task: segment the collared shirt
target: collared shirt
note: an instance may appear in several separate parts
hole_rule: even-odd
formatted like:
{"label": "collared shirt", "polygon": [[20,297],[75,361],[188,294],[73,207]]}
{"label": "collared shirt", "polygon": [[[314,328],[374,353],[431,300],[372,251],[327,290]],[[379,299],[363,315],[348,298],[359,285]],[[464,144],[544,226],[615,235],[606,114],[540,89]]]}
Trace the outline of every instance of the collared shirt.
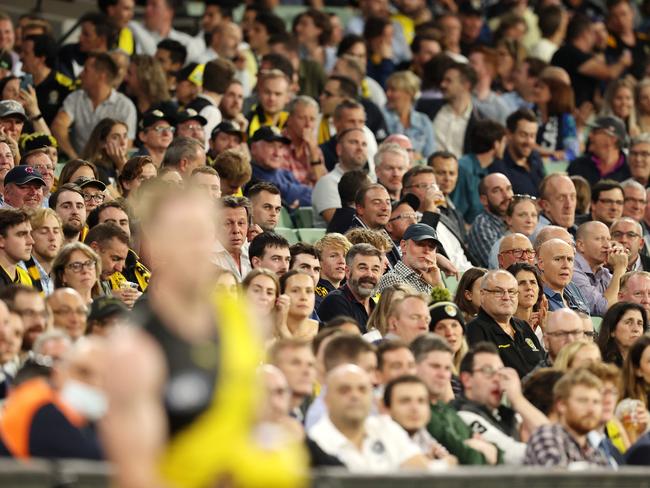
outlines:
{"label": "collared shirt", "polygon": [[242,246],[240,258],[241,271],[238,267],[234,259],[218,240],[215,245],[214,253],[212,263],[222,268],[232,271],[237,277],[240,283],[252,269],[248,254],[249,243],[247,242]]}
{"label": "collared shirt", "polygon": [[164,39],[169,39],[177,41],[187,48],[187,62],[196,61],[200,58],[201,50],[202,46],[198,43],[190,35],[172,28],[165,38],[157,32],[149,30],[141,23],[136,21],[131,21],[128,25],[132,31],[138,47],[138,52],[154,56],[157,49],[158,43]]}
{"label": "collared shirt", "polygon": [[484,210],[475,220],[468,235],[468,244],[470,252],[481,267],[488,267],[489,253],[493,243],[506,233],[507,227],[504,221],[499,217]]}
{"label": "collared shirt", "polygon": [[494,162],[489,168],[489,173],[503,173],[511,182],[514,194],[525,194],[537,197],[539,194],[539,186],[545,175],[544,167],[539,153],[533,151],[527,159],[530,170],[517,164],[512,157],[509,148],[505,151],[503,160]]}
{"label": "collared shirt", "polygon": [[393,472],[399,469],[402,464],[415,456],[422,455],[421,451],[404,430],[387,415],[376,415],[367,417],[365,424],[365,434],[361,449],[358,448],[335,427],[328,416],[324,416],[308,432],[309,437],[313,440],[327,453],[340,459],[351,472]]}
{"label": "collared shirt", "polygon": [[456,268],[462,273],[472,267],[472,265],[466,255],[462,244],[454,234],[443,222],[439,221],[436,228],[438,239],[442,245],[449,259]]}
{"label": "collared shirt", "polygon": [[62,110],[69,116],[72,125],[71,142],[77,152],[81,152],[85,146],[95,126],[104,118],[112,118],[124,122],[127,127],[127,135],[130,140],[135,140],[137,121],[137,111],[132,101],[122,93],[112,90],[108,98],[95,108],[88,95],[83,89],[79,89],[67,96],[63,102]]}
{"label": "collared shirt", "polygon": [[551,289],[545,285],[543,287],[543,291],[548,300],[549,311],[554,311],[567,307],[573,310],[582,312],[586,314],[590,313],[588,306],[578,287],[571,281],[564,289],[562,294]]}
{"label": "collared shirt", "polygon": [[271,169],[263,168],[254,162],[252,164],[252,173],[253,179],[260,181],[264,181],[272,183],[277,186],[280,191],[283,201],[290,205],[297,200],[301,206],[309,206],[312,201],[312,188],[303,184],[299,183],[295,176],[290,171],[283,169]]}
{"label": "collared shirt", "polygon": [[468,154],[459,159],[458,164],[458,178],[456,186],[450,196],[458,211],[463,215],[464,219],[467,223],[472,223],[477,216],[483,212],[484,208],[480,201],[478,190],[479,181],[488,174],[488,168],[482,168],[475,154]]}
{"label": "collared shirt", "polygon": [[[34,287],[39,288],[46,297],[53,293],[54,289],[54,285],[53,280],[36,258],[32,256],[31,261],[33,261],[33,265],[29,268],[23,260],[18,265],[27,272],[32,280]],[[40,289],[38,285],[38,284],[40,284]]]}
{"label": "collared shirt", "polygon": [[398,114],[392,110],[385,109],[383,113],[390,134],[404,134],[411,140],[414,151],[421,154],[425,160],[436,151],[436,144],[434,138],[434,129],[431,121],[426,114],[412,109],[409,115],[409,127],[405,128],[402,123]]}
{"label": "collared shirt", "polygon": [[506,367],[511,367],[516,370],[521,378],[530,372],[544,358],[544,352],[535,333],[525,321],[512,317],[510,323],[515,333],[513,338],[502,329],[502,327],[481,307],[475,319],[469,322],[466,329],[466,338],[469,346],[484,341],[491,342],[497,346],[501,359]]}
{"label": "collared shirt", "polygon": [[528,442],[524,461],[524,465],[532,465],[549,467],[554,466],[568,467],[572,462],[583,462],[608,468],[609,463],[598,449],[595,449],[587,443],[584,447],[580,446],[573,436],[561,424],[550,424],[539,427],[532,435]]}
{"label": "collared shirt", "polygon": [[607,310],[608,306],[607,300],[604,295],[612,279],[612,274],[606,267],[600,266],[594,273],[582,254],[576,252],[574,267],[574,271],[572,281],[581,291],[587,302],[590,306],[590,312],[592,315],[603,316]]}
{"label": "collared shirt", "polygon": [[[347,284],[342,287],[329,293],[324,299],[317,311],[319,316],[323,322],[327,322],[332,319],[338,316],[348,316],[354,318],[360,324],[362,333],[367,332],[366,325],[368,320],[369,314],[364,305],[354,297]],[[370,313],[375,308],[375,302],[370,298],[369,303]]]}
{"label": "collared shirt", "polygon": [[393,270],[383,275],[378,284],[378,291],[380,292],[391,285],[399,283],[406,283],[418,292],[424,293],[430,296],[433,290],[433,286],[424,280],[416,271],[409,267],[401,261],[398,261],[394,267]]}
{"label": "collared shirt", "polygon": [[15,276],[12,278],[2,266],[0,266],[0,289],[15,284],[21,284],[29,287],[33,287],[32,281],[27,271],[20,267],[16,265],[15,272]]}
{"label": "collared shirt", "polygon": [[345,172],[340,163],[335,165],[334,169],[327,174],[321,177],[313,188],[311,205],[313,209],[314,225],[318,227],[326,227],[326,223],[321,214],[324,210],[341,208],[342,205],[338,191],[338,183]]}
{"label": "collared shirt", "polygon": [[[324,158],[321,149],[318,148],[317,153],[311,155],[307,144],[303,139],[296,142],[292,141],[286,148],[286,154],[281,168],[291,171],[298,181],[304,185],[313,186],[317,180],[311,175],[311,161],[319,161],[324,165]],[[288,137],[286,127],[283,134]]]}
{"label": "collared shirt", "polygon": [[451,105],[447,103],[440,108],[433,121],[433,125],[436,144],[439,150],[445,150],[455,154],[458,159],[463,155],[463,149],[466,131],[473,108],[471,102],[461,115],[456,114]]}

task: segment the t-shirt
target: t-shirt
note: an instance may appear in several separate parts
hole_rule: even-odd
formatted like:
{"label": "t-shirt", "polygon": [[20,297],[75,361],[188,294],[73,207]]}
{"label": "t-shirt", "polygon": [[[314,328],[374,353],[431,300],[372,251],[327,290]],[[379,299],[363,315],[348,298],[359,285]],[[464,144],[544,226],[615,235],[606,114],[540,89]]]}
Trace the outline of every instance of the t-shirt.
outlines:
{"label": "t-shirt", "polygon": [[569,44],[565,44],[556,51],[551,60],[551,64],[565,69],[570,76],[575,95],[576,106],[579,106],[586,101],[593,101],[595,88],[598,83],[597,79],[580,73],[579,69],[583,64],[591,59],[594,55],[582,51],[574,46]]}

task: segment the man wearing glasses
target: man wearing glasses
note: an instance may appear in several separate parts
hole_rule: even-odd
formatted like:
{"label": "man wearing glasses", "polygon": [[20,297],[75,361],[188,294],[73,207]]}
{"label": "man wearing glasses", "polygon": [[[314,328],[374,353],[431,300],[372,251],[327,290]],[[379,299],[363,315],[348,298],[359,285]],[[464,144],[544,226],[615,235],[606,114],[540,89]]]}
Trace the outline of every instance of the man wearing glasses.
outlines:
{"label": "man wearing glasses", "polygon": [[74,183],[80,187],[82,191],[82,195],[85,203],[87,214],[104,202],[106,185],[100,181],[87,177],[82,176],[75,181]]}
{"label": "man wearing glasses", "polygon": [[[464,387],[463,397],[455,399],[451,405],[457,410],[459,415],[475,434],[480,434],[481,438],[496,445],[504,453],[503,458],[505,464],[522,465],[527,444],[521,440],[521,429],[532,432],[549,422],[547,417],[528,401],[522,393],[521,382],[515,370],[505,367],[496,346],[489,342],[482,342],[475,345],[468,351],[460,365],[460,378]],[[503,395],[507,398],[510,407],[501,404]]]}
{"label": "man wearing glasses", "polygon": [[81,296],[74,288],[58,288],[48,297],[47,302],[51,309],[53,314],[53,321],[54,327],[65,331],[74,342],[84,335],[86,330],[88,309]]}
{"label": "man wearing glasses", "polygon": [[539,366],[542,367],[552,367],[553,364],[562,348],[571,343],[578,341],[586,341],[591,342],[594,340],[593,335],[593,330],[587,332],[580,316],[578,313],[568,308],[564,308],[549,313],[546,326],[543,333],[543,341],[547,354],[544,360]]}
{"label": "man wearing glasses", "polygon": [[158,169],[160,167],[164,158],[165,152],[173,140],[175,129],[172,125],[172,120],[165,115],[162,111],[157,109],[146,112],[143,116],[140,122],[139,127],[138,137],[142,143],[142,148],[134,155],[139,156],[150,156],[154,164]]}
{"label": "man wearing glasses", "polygon": [[590,213],[579,216],[576,220],[577,225],[593,220],[601,222],[609,226],[617,219],[623,216],[623,212],[625,200],[623,187],[617,182],[612,180],[602,180],[592,186]]}
{"label": "man wearing glasses", "polygon": [[629,252],[627,271],[650,271],[650,256],[641,253],[640,250],[644,247],[643,231],[640,223],[628,217],[623,217],[618,219],[611,225],[610,229],[612,240],[622,245]]}
{"label": "man wearing glasses", "polygon": [[509,272],[502,270],[488,271],[481,281],[481,307],[477,316],[467,325],[467,341],[470,346],[485,341],[494,343],[498,348],[499,354],[505,366],[516,370],[520,377],[526,376],[543,358],[544,353],[537,337],[528,324],[524,321],[514,317],[518,301],[518,282]]}
{"label": "man wearing glasses", "polygon": [[44,198],[42,204],[43,207],[47,207],[47,200],[54,184],[54,177],[55,165],[48,154],[47,148],[43,147],[32,151],[22,157],[21,164],[31,167],[41,174],[42,178],[45,183],[43,190]]}
{"label": "man wearing glasses", "polygon": [[530,241],[525,235],[518,233],[513,233],[505,236],[501,241],[499,248],[499,253],[497,257],[498,263],[500,269],[507,269],[513,264],[523,262],[533,265],[535,264],[535,252]]}

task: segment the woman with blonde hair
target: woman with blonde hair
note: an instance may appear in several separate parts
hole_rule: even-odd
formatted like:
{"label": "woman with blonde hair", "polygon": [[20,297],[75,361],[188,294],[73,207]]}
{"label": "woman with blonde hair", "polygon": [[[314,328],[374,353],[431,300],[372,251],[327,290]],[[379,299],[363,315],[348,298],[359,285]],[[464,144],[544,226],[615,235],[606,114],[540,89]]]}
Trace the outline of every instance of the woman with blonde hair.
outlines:
{"label": "woman with blonde hair", "polygon": [[173,104],[170,100],[170,96],[167,82],[163,68],[157,60],[153,57],[148,55],[139,54],[131,57],[131,63],[127,71],[127,75],[125,79],[127,94],[135,98],[136,106],[139,114],[157,108],[165,112],[172,110]]}
{"label": "woman with blonde hair", "polygon": [[381,294],[378,302],[370,315],[366,326],[369,333],[375,330],[381,335],[378,339],[385,336],[388,331],[388,318],[391,313],[391,307],[394,307],[395,303],[406,295],[415,292],[410,286],[404,283],[396,283],[384,289]]}
{"label": "woman with blonde hair", "polygon": [[601,111],[601,115],[606,116],[615,116],[622,120],[625,124],[629,136],[633,137],[641,133],[637,121],[637,114],[635,104],[635,83],[628,78],[622,78],[617,80],[610,82],[605,93],[603,107]]}
{"label": "woman with blonde hair", "polygon": [[635,93],[635,106],[637,118],[637,123],[641,133],[650,133],[650,78],[645,78],[637,83]]}
{"label": "woman with blonde hair", "polygon": [[601,357],[600,350],[597,344],[593,342],[581,341],[577,341],[568,344],[562,348],[553,364],[553,369],[565,372],[577,368],[586,366],[593,362],[597,362],[601,361]]}
{"label": "woman with blonde hair", "polygon": [[75,242],[64,246],[54,260],[51,273],[54,280],[54,288],[70,287],[76,290],[88,304],[92,303],[93,299],[102,295],[99,279],[101,275],[101,261],[98,255],[88,246],[80,242]]}

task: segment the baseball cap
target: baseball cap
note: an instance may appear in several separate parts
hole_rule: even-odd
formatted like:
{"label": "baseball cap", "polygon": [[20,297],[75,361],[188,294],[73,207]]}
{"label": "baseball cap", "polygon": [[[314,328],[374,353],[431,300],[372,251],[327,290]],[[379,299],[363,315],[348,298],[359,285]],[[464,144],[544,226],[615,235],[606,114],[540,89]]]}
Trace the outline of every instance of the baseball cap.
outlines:
{"label": "baseball cap", "polygon": [[6,175],[4,179],[4,185],[13,184],[11,183],[21,186],[33,181],[40,182],[42,186],[45,186],[46,184],[40,172],[34,168],[26,165],[18,165],[11,169]]}
{"label": "baseball cap", "polygon": [[194,62],[190,63],[176,72],[175,75],[177,82],[184,81],[189,81],[198,86],[202,86],[203,82],[203,73],[205,68],[205,64],[199,64]]}
{"label": "baseball cap", "polygon": [[99,297],[92,302],[91,308],[88,317],[88,321],[100,321],[115,315],[128,315],[128,310],[124,304],[117,298],[103,296],[105,297]]}
{"label": "baseball cap", "polygon": [[164,112],[158,109],[150,110],[144,113],[140,121],[139,126],[141,130],[147,129],[152,126],[156,123],[160,121],[165,121],[172,125],[174,124],[171,118],[167,116]]}
{"label": "baseball cap", "polygon": [[175,117],[175,124],[177,125],[185,122],[191,120],[196,120],[204,126],[207,124],[207,120],[203,116],[199,115],[197,111],[193,109],[189,108],[184,110],[179,110]]}
{"label": "baseball cap", "polygon": [[440,321],[446,319],[453,319],[458,320],[464,331],[465,329],[465,324],[463,316],[457,305],[455,303],[447,301],[433,303],[429,308],[431,318],[429,329],[432,332],[436,324]]}
{"label": "baseball cap", "polygon": [[406,204],[410,206],[413,210],[417,211],[420,205],[420,199],[416,195],[408,193],[402,196],[402,198],[392,204],[392,209],[393,211],[401,205]]}
{"label": "baseball cap", "polygon": [[73,182],[77,185],[82,189],[88,186],[97,188],[103,191],[106,189],[106,185],[102,182],[93,178],[90,178],[86,176],[82,176],[77,179]]}
{"label": "baseball cap", "polygon": [[216,126],[213,130],[211,134],[211,139],[215,137],[218,134],[222,132],[229,134],[237,135],[241,136],[242,141],[246,133],[242,129],[239,123],[235,121],[225,120]]}
{"label": "baseball cap", "polygon": [[433,240],[436,242],[437,246],[442,247],[440,241],[438,240],[436,231],[430,226],[426,224],[421,223],[417,223],[409,226],[404,233],[402,240],[412,240],[418,242],[425,240]]}
{"label": "baseball cap", "polygon": [[484,17],[484,10],[477,6],[471,1],[467,0],[462,2],[459,6],[458,12],[462,15],[471,16],[475,16]]}
{"label": "baseball cap", "polygon": [[627,133],[624,122],[616,116],[603,116],[603,117],[599,117],[592,123],[588,126],[593,130],[598,130],[598,129],[607,131],[611,135],[616,137],[621,145],[627,145]]}
{"label": "baseball cap", "polygon": [[274,126],[263,126],[256,131],[250,139],[248,143],[252,143],[260,141],[269,142],[273,142],[278,141],[288,145],[290,141],[287,137],[283,136],[279,129]]}
{"label": "baseball cap", "polygon": [[27,119],[23,106],[18,102],[14,100],[2,100],[0,103],[0,118],[5,118],[13,116],[20,118],[25,122]]}

